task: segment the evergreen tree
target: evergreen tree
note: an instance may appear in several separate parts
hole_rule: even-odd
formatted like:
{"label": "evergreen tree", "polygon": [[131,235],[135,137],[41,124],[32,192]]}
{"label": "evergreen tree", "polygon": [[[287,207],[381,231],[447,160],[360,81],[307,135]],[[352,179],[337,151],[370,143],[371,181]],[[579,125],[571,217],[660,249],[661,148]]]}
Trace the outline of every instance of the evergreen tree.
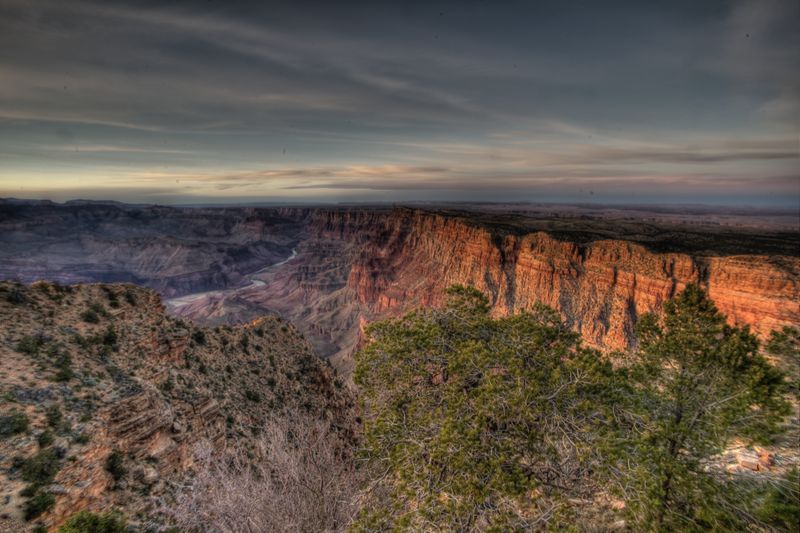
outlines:
{"label": "evergreen tree", "polygon": [[549,527],[569,519],[569,498],[585,496],[593,491],[592,474],[602,430],[609,425],[612,369],[596,352],[580,347],[579,336],[567,328],[554,310],[539,306],[531,312],[498,319],[491,318],[487,298],[476,290],[456,286],[449,291],[450,301],[444,309],[421,311],[371,326],[368,330],[370,341],[357,357],[356,380],[363,394],[366,456],[378,480],[373,486],[356,529],[459,530],[499,530]]}
{"label": "evergreen tree", "polygon": [[746,328],[730,327],[701,288],[691,285],[665,305],[662,317],[647,315],[640,320],[638,328],[639,344],[638,359],[627,371],[631,388],[630,400],[617,419],[624,421],[622,435],[616,448],[619,460],[613,469],[632,521],[639,528],[661,531],[723,529],[737,528],[748,514],[739,503],[729,498],[724,475],[708,467],[708,459],[720,452],[733,437],[763,441],[772,436],[787,407],[780,393],[783,387],[783,375],[758,354],[758,341]]}

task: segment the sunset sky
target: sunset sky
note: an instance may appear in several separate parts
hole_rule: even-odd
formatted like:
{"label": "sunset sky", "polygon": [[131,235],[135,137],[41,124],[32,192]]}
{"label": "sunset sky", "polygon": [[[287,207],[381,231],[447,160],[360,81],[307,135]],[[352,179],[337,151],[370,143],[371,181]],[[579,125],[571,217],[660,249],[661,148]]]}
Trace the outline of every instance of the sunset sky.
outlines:
{"label": "sunset sky", "polygon": [[81,198],[184,204],[211,202],[302,202],[452,200],[725,204],[800,206],[800,2],[760,0],[749,2],[503,2],[499,1],[399,2],[102,2],[47,0],[0,0],[0,197],[66,199]]}

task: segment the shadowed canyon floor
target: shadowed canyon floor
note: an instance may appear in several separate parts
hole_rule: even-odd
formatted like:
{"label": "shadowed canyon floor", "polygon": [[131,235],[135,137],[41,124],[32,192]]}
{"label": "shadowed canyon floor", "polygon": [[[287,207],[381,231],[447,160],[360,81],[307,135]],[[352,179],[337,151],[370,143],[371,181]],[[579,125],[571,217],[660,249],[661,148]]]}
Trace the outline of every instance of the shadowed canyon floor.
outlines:
{"label": "shadowed canyon floor", "polygon": [[606,348],[623,348],[631,345],[637,316],[654,310],[688,283],[699,282],[733,323],[748,324],[761,336],[786,325],[800,325],[800,241],[795,213],[705,208],[604,207],[513,204],[431,205],[398,208],[357,206],[302,208],[179,208],[87,203],[49,204],[6,201],[0,205],[0,276],[24,280],[53,279],[65,282],[128,281],[152,287],[166,298],[167,311],[205,325],[244,323],[264,314],[276,314],[295,324],[318,352],[348,372],[363,324],[420,306],[440,304],[444,288],[454,283],[471,284],[490,295],[496,315],[527,309],[538,302],[554,306],[589,343]]}

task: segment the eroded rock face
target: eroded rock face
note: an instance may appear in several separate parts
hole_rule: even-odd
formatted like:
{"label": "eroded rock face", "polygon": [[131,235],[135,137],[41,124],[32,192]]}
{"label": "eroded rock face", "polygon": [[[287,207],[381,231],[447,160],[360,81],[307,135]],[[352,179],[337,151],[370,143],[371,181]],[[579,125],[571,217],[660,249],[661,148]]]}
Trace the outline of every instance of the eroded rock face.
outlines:
{"label": "eroded rock face", "polygon": [[[601,240],[585,244],[561,241],[543,232],[523,235],[505,235],[472,225],[465,220],[420,212],[396,211],[380,224],[371,219],[360,225],[339,217],[332,232],[330,222],[321,225],[321,233],[368,241],[352,268],[348,283],[370,317],[395,314],[416,306],[439,303],[446,287],[455,283],[472,285],[489,294],[496,314],[504,314],[529,309],[538,302],[554,307],[591,343],[608,348],[626,348],[632,344],[635,321],[642,313],[658,311],[663,302],[690,283],[697,283],[706,288],[718,307],[734,325],[748,325],[759,334],[765,335],[779,327],[800,324],[800,262],[797,258],[757,256],[697,257],[679,253],[655,253],[638,244],[620,240]],[[375,237],[363,239],[367,231]]]}
{"label": "eroded rock face", "polygon": [[[495,314],[505,314],[526,310],[540,302],[553,307],[590,343],[601,348],[622,349],[633,345],[636,319],[644,313],[658,311],[663,303],[690,283],[700,283],[734,325],[748,325],[761,336],[785,325],[800,325],[800,263],[797,258],[778,255],[720,255],[713,250],[696,253],[656,251],[629,238],[603,238],[603,232],[570,234],[558,229],[565,224],[552,224],[554,231],[532,231],[484,220],[479,216],[406,209],[281,209],[279,215],[305,224],[307,237],[297,246],[297,257],[258,276],[261,284],[253,289],[216,295],[173,311],[201,321],[224,322],[228,318],[267,309],[291,320],[312,340],[318,353],[332,358],[346,372],[352,364],[350,356],[366,323],[424,306],[441,304],[445,289],[452,284],[472,285],[490,295]],[[580,226],[581,231],[593,228],[594,221]],[[690,239],[692,235],[679,234],[671,239]]]}

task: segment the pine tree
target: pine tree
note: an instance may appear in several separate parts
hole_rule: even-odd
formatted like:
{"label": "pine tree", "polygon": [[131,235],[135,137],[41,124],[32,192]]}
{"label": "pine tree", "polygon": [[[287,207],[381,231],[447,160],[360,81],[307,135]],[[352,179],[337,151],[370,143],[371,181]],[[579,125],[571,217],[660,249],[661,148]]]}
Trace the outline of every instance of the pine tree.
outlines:
{"label": "pine tree", "polygon": [[451,299],[444,309],[422,311],[374,325],[368,331],[370,341],[357,357],[356,380],[363,395],[365,418],[365,453],[377,478],[356,529],[455,530],[500,530],[539,528],[568,519],[569,498],[591,494],[600,429],[609,426],[609,394],[607,385],[614,371],[596,352],[581,347],[578,335],[567,328],[554,310],[538,306],[532,312],[493,320],[486,297],[473,289],[454,287],[449,291]]}
{"label": "pine tree", "polygon": [[728,496],[724,478],[708,466],[708,461],[734,437],[763,441],[775,433],[776,425],[788,409],[780,393],[784,384],[783,375],[758,354],[758,341],[747,329],[730,326],[701,288],[691,285],[664,306],[663,316],[646,315],[640,320],[638,328],[638,361],[627,370],[631,386],[631,394],[622,418],[624,431],[618,444],[617,480],[631,517],[638,528],[662,531],[736,528],[746,511]]}

